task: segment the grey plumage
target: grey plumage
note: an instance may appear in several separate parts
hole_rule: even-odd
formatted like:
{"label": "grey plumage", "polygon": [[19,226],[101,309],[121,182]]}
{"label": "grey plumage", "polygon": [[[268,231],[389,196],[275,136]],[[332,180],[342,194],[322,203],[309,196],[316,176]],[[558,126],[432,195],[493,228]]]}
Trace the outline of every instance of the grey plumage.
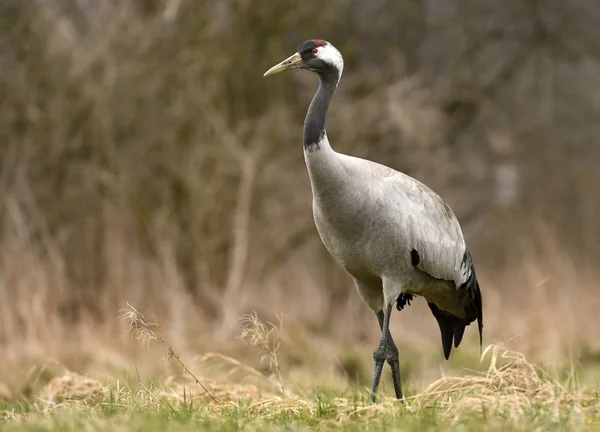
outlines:
{"label": "grey plumage", "polygon": [[398,351],[389,332],[389,323],[392,305],[396,303],[399,310],[410,304],[414,295],[424,297],[440,327],[444,355],[448,359],[453,344],[458,348],[466,326],[477,319],[481,345],[482,319],[482,298],[471,257],[467,249],[458,220],[445,201],[425,185],[409,176],[378,163],[338,153],[331,148],[325,129],[325,122],[327,110],[343,69],[343,61],[338,51],[328,42],[317,40],[304,42],[295,55],[268,71],[266,75],[293,68],[305,68],[318,73],[320,81],[319,88],[309,108],[304,127],[304,153],[313,195],[313,215],[318,232],[326,248],[354,279],[355,285],[361,297],[375,312],[382,330],[382,342],[374,354],[375,370],[372,391],[373,400],[378,387],[383,362],[387,360],[392,368],[396,396],[402,398],[398,361]]}

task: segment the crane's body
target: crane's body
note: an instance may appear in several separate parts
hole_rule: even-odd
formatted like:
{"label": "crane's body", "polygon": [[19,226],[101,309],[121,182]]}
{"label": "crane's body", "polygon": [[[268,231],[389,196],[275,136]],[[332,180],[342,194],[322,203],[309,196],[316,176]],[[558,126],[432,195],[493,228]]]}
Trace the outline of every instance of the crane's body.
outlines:
{"label": "crane's body", "polygon": [[375,369],[371,398],[375,398],[384,361],[388,362],[392,369],[395,390],[398,398],[403,398],[399,372],[398,351],[389,332],[389,322],[393,303],[400,311],[415,295],[425,298],[440,327],[445,358],[449,357],[453,343],[456,348],[462,339],[465,327],[477,319],[481,342],[482,320],[482,299],[474,268],[457,218],[443,199],[425,185],[409,176],[378,163],[338,153],[331,148],[325,129],[326,112],[341,75],[344,64],[341,55],[329,42],[314,40],[304,42],[294,55],[267,71],[267,75],[294,68],[305,68],[318,73],[320,80],[319,88],[309,107],[304,127],[304,152],[313,194],[313,215],[318,232],[326,248],[337,262],[350,274],[361,297],[376,314],[382,331],[381,345],[374,353]]}
{"label": "crane's body", "polygon": [[[377,285],[377,289],[360,292],[362,298],[373,308],[380,310],[383,306],[383,292],[380,284],[384,277],[392,278],[399,282],[388,295],[398,297],[401,292],[421,296],[433,300],[444,310],[464,319],[464,309],[457,306],[461,261],[456,258],[465,252],[463,236],[457,221],[448,205],[425,185],[406,175],[374,162],[335,153],[324,139],[318,151],[306,152],[306,158],[313,190],[313,214],[316,226],[324,245],[337,262],[345,268],[347,272],[364,285]],[[437,273],[445,273],[441,279],[433,277],[421,270],[429,261],[434,262],[444,261],[451,264]],[[416,267],[412,265],[411,250],[417,250],[421,261]],[[326,167],[326,180],[321,182],[317,171]],[[330,158],[336,161],[323,164],[322,160]],[[432,220],[439,221],[439,225],[430,224]]]}

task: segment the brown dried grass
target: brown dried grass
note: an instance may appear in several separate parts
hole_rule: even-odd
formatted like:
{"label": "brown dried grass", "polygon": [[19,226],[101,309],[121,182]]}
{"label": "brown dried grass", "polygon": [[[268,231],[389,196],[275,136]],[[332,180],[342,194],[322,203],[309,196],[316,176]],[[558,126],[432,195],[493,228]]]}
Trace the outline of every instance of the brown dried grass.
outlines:
{"label": "brown dried grass", "polygon": [[462,415],[471,412],[483,414],[494,412],[504,413],[515,422],[522,420],[533,408],[540,414],[548,414],[557,421],[562,411],[570,411],[582,416],[600,413],[600,400],[579,389],[572,389],[547,372],[528,361],[524,354],[496,345],[489,345],[483,352],[481,361],[490,356],[488,371],[481,374],[475,373],[452,377],[444,377],[434,382],[416,396],[409,398],[410,404],[414,404],[421,409],[437,408],[443,410],[446,417],[454,422],[458,421]]}
{"label": "brown dried grass", "polygon": [[[231,19],[266,24],[257,34],[244,27],[223,28],[219,10],[204,2],[184,0],[178,12],[143,11],[142,2],[109,2],[88,10],[82,2],[58,1],[54,4],[16,2],[5,12],[10,24],[0,32],[7,42],[2,75],[6,96],[0,123],[5,161],[0,187],[5,197],[0,219],[0,297],[11,300],[0,303],[0,359],[8,370],[27,370],[31,364],[55,357],[75,371],[129,363],[126,341],[114,321],[114,310],[129,300],[163,323],[170,342],[185,352],[236,350],[237,316],[254,309],[274,320],[278,312],[315,339],[337,346],[377,344],[378,328],[371,312],[358,300],[351,281],[323,250],[310,217],[310,194],[301,149],[286,146],[301,136],[302,118],[314,87],[308,74],[269,83],[261,78],[265,67],[285,53],[288,26],[313,15],[306,3],[291,2],[276,8],[246,8],[231,12]],[[454,147],[447,145],[445,109],[437,98],[434,85],[416,74],[407,79],[400,69],[382,82],[381,72],[357,63],[347,70],[330,119],[331,135],[338,150],[392,164],[425,181],[447,198],[461,218],[483,282],[487,340],[505,341],[520,334],[524,353],[537,359],[562,361],[583,344],[600,351],[597,279],[597,205],[589,191],[597,174],[590,152],[560,152],[566,136],[584,130],[556,121],[535,133],[527,122],[498,125],[494,115],[482,116],[478,129],[507,138],[523,168],[523,200],[507,210],[493,209],[489,187],[498,161],[487,154],[479,132],[466,131],[466,141]],[[423,303],[393,318],[394,332],[400,345],[421,350],[437,347],[438,329]],[[337,20],[336,4],[330,3],[323,17],[338,36],[337,46],[356,62],[355,40],[376,40],[387,32],[377,26],[360,27]],[[372,44],[381,60],[400,62],[396,45]],[[387,0],[388,16],[403,16],[403,4]],[[446,30],[429,28],[429,36],[448,42]],[[529,226],[540,226],[540,214],[552,229],[536,234]],[[449,43],[447,52],[460,58],[461,44]],[[525,103],[505,111],[537,112]],[[487,73],[465,62],[473,76]],[[461,27],[461,17],[448,30],[453,34]],[[555,100],[572,115],[571,106]],[[528,101],[537,108],[538,96]],[[542,238],[537,248],[529,245]],[[565,256],[569,250],[580,256]]]}
{"label": "brown dried grass", "polygon": [[[543,370],[529,362],[523,354],[497,345],[490,345],[483,351],[481,362],[489,361],[488,371],[480,373],[469,371],[460,376],[442,377],[417,394],[406,398],[404,404],[386,396],[379,403],[371,404],[365,398],[332,397],[328,402],[329,409],[336,411],[336,422],[341,424],[353,418],[366,419],[405,410],[414,414],[423,414],[430,410],[436,410],[443,420],[455,424],[469,414],[502,416],[514,424],[524,421],[532,412],[557,420],[567,413],[571,419],[583,419],[600,414],[600,400],[580,389],[571,388]],[[216,400],[208,396],[205,390],[198,387],[195,379],[188,376],[172,376],[162,383],[149,386],[142,385],[138,395],[125,388],[112,390],[122,394],[119,400],[122,405],[143,403],[150,407],[166,403],[187,404],[191,406],[202,407],[215,415],[233,411],[243,405],[245,412],[267,418],[274,417],[282,413],[316,415],[322,402],[318,398],[289,393],[284,397],[278,393],[277,387],[266,376],[261,383],[253,383],[203,378],[204,386]],[[61,376],[54,379],[40,391],[38,398],[47,403],[46,409],[54,409],[71,401],[71,406],[99,406],[106,403],[111,390],[93,379],[68,371]],[[212,354],[210,360],[220,360],[237,368],[241,363],[226,356]],[[246,373],[257,375],[261,373],[244,365]],[[84,402],[78,405],[72,402]],[[143,401],[139,402],[141,393]]]}
{"label": "brown dried grass", "polygon": [[[492,413],[504,415],[516,424],[535,411],[539,415],[547,415],[557,421],[565,411],[582,419],[588,416],[600,414],[600,399],[578,388],[571,388],[556,377],[530,362],[524,354],[496,345],[489,345],[482,354],[481,362],[489,361],[488,370],[482,373],[468,371],[460,376],[442,377],[417,394],[406,398],[404,405],[394,399],[385,397],[379,404],[369,404],[366,399],[358,400],[341,397],[332,399],[331,405],[338,413],[339,420],[354,416],[370,417],[394,410],[405,409],[415,413],[433,409],[439,411],[445,420],[456,423],[465,415],[475,413],[483,415]],[[226,402],[218,409],[227,409],[236,406],[242,400],[248,401],[247,408],[258,413],[275,415],[284,411],[295,413],[303,411],[315,414],[319,402],[294,394],[284,397],[268,392],[256,385],[226,382],[213,382],[208,385],[219,399]],[[179,401],[183,400],[185,391],[188,398],[195,398],[190,386],[181,384],[177,387],[170,386]],[[206,399],[205,394],[198,397]]]}
{"label": "brown dried grass", "polygon": [[68,402],[78,401],[87,404],[93,404],[98,403],[104,399],[105,393],[105,388],[96,380],[82,375],[72,371],[68,371],[64,374],[54,378],[44,387],[38,396],[41,400],[50,405],[54,406]]}

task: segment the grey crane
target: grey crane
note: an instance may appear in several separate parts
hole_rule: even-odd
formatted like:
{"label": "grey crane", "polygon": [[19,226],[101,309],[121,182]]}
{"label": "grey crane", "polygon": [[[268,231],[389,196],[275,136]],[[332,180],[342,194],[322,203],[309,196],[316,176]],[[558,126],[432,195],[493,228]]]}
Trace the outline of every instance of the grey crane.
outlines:
{"label": "grey crane", "polygon": [[467,248],[458,220],[449,206],[441,197],[419,181],[381,164],[335,152],[330,145],[325,129],[327,111],[343,70],[343,57],[332,44],[323,40],[309,40],[302,43],[293,55],[268,70],[264,76],[299,68],[315,72],[319,78],[319,87],[308,109],[304,125],[304,153],[313,195],[313,217],[322,242],[333,257],[352,276],[359,295],[375,313],[382,333],[380,345],[373,354],[375,365],[370,399],[374,402],[385,360],[390,365],[396,397],[403,400],[397,348],[388,329],[393,303],[401,311],[416,296],[424,296],[440,328],[444,356],[448,359],[453,345],[458,348],[467,325],[477,320],[481,348],[483,323],[482,296],[470,253]]}

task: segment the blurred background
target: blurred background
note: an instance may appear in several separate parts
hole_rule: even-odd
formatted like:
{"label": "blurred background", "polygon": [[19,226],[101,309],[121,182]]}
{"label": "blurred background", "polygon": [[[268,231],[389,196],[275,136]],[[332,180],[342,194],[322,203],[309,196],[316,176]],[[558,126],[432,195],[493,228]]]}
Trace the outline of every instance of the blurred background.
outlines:
{"label": "blurred background", "polygon": [[[586,0],[403,0],[333,0],[325,2],[226,0],[3,0],[0,10],[0,360],[13,372],[50,358],[77,369],[118,370],[131,366],[131,352],[141,366],[156,367],[156,356],[135,347],[115,317],[128,302],[158,323],[165,337],[183,353],[200,354],[207,351],[243,353],[238,317],[255,309],[264,320],[283,320],[282,370],[291,376],[312,361],[325,365],[332,380],[367,382],[379,334],[376,318],[360,300],[349,278],[322,247],[312,220],[311,194],[302,151],[302,123],[317,84],[315,75],[299,71],[265,80],[264,71],[293,53],[304,39],[321,38],[332,42],[344,55],[345,71],[328,116],[328,134],[335,150],[381,162],[423,181],[443,196],[459,216],[484,292],[484,343],[507,343],[540,361],[586,365],[600,358],[599,313],[600,161],[600,3]],[[444,364],[438,327],[422,299],[391,319],[405,369],[412,364],[415,380],[438,374]],[[479,354],[475,327],[469,327],[462,348],[454,352],[450,365],[475,364]]]}

